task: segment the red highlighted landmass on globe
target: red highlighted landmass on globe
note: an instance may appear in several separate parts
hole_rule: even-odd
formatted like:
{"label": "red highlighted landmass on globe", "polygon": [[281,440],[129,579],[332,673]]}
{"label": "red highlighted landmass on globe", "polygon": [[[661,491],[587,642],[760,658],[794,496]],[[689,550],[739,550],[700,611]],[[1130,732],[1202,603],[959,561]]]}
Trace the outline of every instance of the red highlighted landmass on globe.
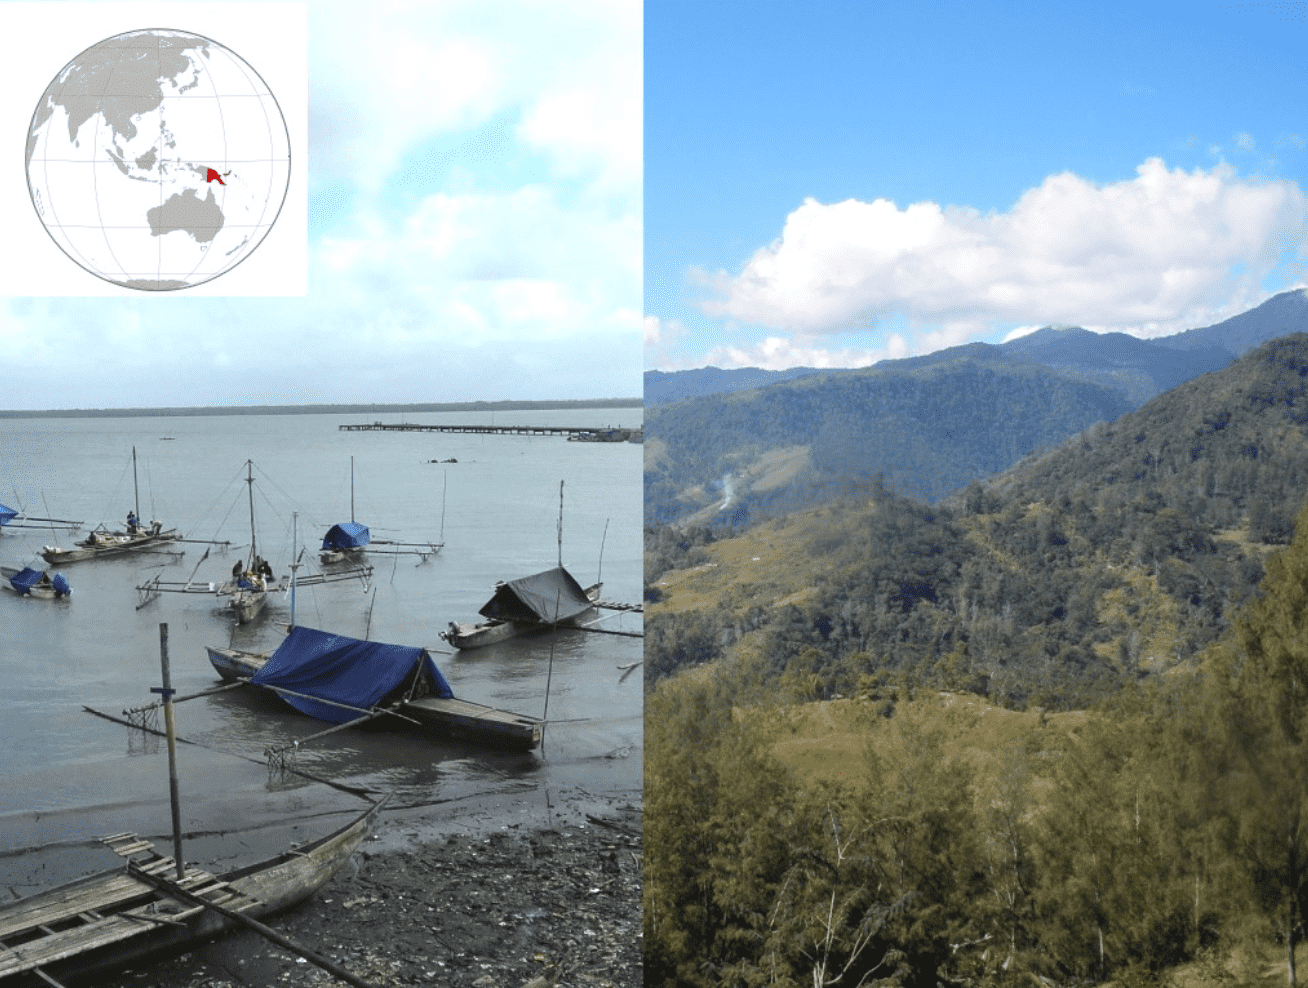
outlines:
{"label": "red highlighted landmass on globe", "polygon": [[207,168],[206,183],[216,180],[221,184],[225,186],[225,183],[219,173],[214,168]]}

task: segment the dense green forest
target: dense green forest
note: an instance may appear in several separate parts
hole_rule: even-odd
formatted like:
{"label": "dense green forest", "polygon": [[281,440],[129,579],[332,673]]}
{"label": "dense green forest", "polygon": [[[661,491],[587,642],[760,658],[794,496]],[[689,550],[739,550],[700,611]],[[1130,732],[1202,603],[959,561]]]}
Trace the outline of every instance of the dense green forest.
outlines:
{"label": "dense green forest", "polygon": [[784,705],[801,697],[757,662],[736,660],[662,680],[647,698],[645,920],[647,985],[1001,985],[1113,979],[1126,986],[1156,985],[1169,970],[1199,984],[1264,983],[1269,949],[1281,952],[1281,976],[1296,984],[1295,955],[1308,898],[1308,633],[1308,517],[1301,514],[1295,543],[1268,561],[1266,578],[1228,630],[1183,671],[1120,685],[1092,714],[1033,715],[1023,733],[992,756],[992,771],[975,773],[955,737],[949,708],[907,677],[883,682],[862,701],[868,742],[857,771],[842,783],[816,782],[786,769],[769,744]]}

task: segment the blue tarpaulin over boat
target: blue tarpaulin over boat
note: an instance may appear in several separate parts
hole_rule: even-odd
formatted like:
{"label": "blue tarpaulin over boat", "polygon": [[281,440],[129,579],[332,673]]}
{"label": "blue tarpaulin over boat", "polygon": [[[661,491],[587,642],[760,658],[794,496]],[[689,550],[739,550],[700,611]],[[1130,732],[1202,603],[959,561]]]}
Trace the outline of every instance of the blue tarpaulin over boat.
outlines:
{"label": "blue tarpaulin over boat", "polygon": [[19,515],[17,511],[0,503],[0,526],[6,525]]}
{"label": "blue tarpaulin over boat", "polygon": [[[40,570],[27,566],[10,577],[11,586],[21,594],[26,594],[41,581],[45,574]],[[53,579],[49,581],[51,587],[59,595],[66,595],[71,593],[71,589],[65,577],[60,573],[56,573]]]}
{"label": "blue tarpaulin over boat", "polygon": [[10,579],[11,586],[21,594],[26,593],[39,582],[43,574],[42,570],[26,567],[13,575]]}
{"label": "blue tarpaulin over boat", "polygon": [[351,521],[334,525],[327,533],[323,541],[322,550],[342,550],[362,547],[368,544],[370,540],[369,529],[363,524]]}
{"label": "blue tarpaulin over boat", "polygon": [[550,623],[572,619],[590,608],[593,604],[577,581],[561,566],[535,575],[499,584],[493,597],[478,612],[488,618],[509,621],[536,623]]}
{"label": "blue tarpaulin over boat", "polygon": [[344,723],[362,716],[359,712],[399,698],[419,676],[420,686],[414,696],[453,697],[451,688],[425,648],[364,641],[305,627],[295,627],[265,665],[252,678],[253,684],[275,686],[356,709],[350,709],[282,693],[278,694],[298,711],[331,723]]}

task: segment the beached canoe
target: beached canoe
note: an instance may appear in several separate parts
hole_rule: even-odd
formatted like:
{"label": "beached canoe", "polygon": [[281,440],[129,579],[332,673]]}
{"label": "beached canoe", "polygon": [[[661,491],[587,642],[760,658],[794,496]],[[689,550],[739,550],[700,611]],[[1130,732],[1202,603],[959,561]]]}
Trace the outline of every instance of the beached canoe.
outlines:
{"label": "beached canoe", "polygon": [[[0,983],[69,978],[85,983],[87,976],[110,971],[154,954],[185,949],[234,928],[238,921],[167,890],[170,880],[206,902],[257,919],[299,903],[321,887],[345,864],[369,833],[384,799],[332,834],[259,863],[216,876],[191,866],[178,881],[174,859],[158,854],[149,842],[127,833],[104,839],[105,844],[128,860],[126,865],[0,905]],[[160,889],[151,878],[164,880]]]}

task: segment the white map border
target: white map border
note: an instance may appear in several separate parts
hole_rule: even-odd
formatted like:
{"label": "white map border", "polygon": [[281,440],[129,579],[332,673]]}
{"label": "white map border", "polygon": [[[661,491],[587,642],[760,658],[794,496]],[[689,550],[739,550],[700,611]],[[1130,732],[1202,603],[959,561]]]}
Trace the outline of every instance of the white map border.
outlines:
{"label": "white map border", "polygon": [[[0,3],[0,36],[8,39],[6,57],[0,61],[0,208],[6,242],[0,267],[0,296],[106,296],[157,299],[183,297],[302,297],[308,294],[308,23],[306,2],[145,2],[134,0],[5,0]],[[31,202],[24,165],[25,143],[33,112],[47,86],[72,58],[101,40],[129,31],[150,28],[176,29],[208,37],[231,50],[255,68],[272,91],[286,121],[291,147],[291,172],[287,196],[273,229],[250,255],[225,274],[191,288],[163,292],[143,291],[116,286],[83,270],[58,247],[42,225]]]}

